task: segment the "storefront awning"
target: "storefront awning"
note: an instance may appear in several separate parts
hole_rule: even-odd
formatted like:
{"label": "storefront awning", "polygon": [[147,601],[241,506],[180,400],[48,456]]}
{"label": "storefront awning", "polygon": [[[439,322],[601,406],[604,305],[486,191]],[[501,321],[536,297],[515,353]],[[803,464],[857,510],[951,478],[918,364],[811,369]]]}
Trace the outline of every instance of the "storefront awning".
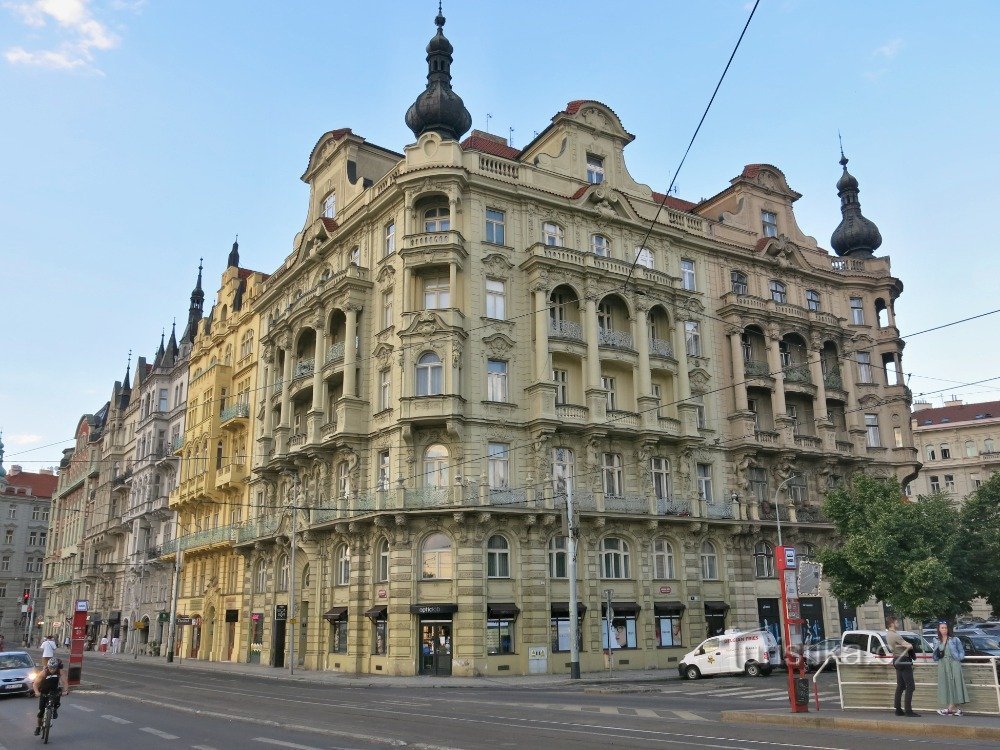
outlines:
{"label": "storefront awning", "polygon": [[705,601],[704,606],[706,613],[725,613],[730,609],[730,605],[728,603],[721,601]]}
{"label": "storefront awning", "polygon": [[488,619],[512,619],[517,617],[520,613],[520,609],[513,603],[487,603],[487,615]]}
{"label": "storefront awning", "polygon": [[330,622],[342,621],[347,619],[348,607],[344,606],[340,606],[338,607],[332,607],[322,615],[324,619]]}
{"label": "storefront awning", "polygon": [[678,601],[667,601],[665,602],[654,602],[653,606],[655,615],[682,615],[687,606],[682,602]]}
{"label": "storefront awning", "polygon": [[[641,608],[639,604],[635,602],[624,602],[626,601],[616,602],[612,601],[612,607],[613,613],[617,616],[637,616]],[[606,602],[602,602],[601,609],[602,616],[606,615]]]}
{"label": "storefront awning", "polygon": [[381,619],[387,619],[387,605],[377,605],[372,607],[364,613],[366,617],[376,620]]}
{"label": "storefront awning", "polygon": [[424,615],[437,615],[452,614],[458,611],[458,605],[451,603],[432,603],[430,604],[414,604],[410,606],[410,610],[411,614]]}
{"label": "storefront awning", "polygon": [[[550,610],[553,617],[568,617],[570,611],[568,602],[552,602]],[[583,602],[578,602],[578,616],[582,616],[587,612],[587,607]]]}

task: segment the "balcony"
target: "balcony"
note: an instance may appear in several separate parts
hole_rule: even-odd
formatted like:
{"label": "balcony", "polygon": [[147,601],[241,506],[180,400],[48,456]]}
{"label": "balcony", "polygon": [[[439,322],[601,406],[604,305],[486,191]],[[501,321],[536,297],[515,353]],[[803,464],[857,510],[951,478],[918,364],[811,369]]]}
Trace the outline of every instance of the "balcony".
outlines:
{"label": "balcony", "polygon": [[293,368],[293,374],[292,378],[293,382],[300,379],[309,377],[313,375],[315,368],[315,359],[311,358],[299,360]]}
{"label": "balcony", "polygon": [[325,365],[326,365],[336,362],[343,361],[345,354],[345,341],[339,341],[332,343],[326,355]]}
{"label": "balcony", "polygon": [[549,325],[549,336],[553,338],[560,338],[575,341],[584,341],[583,329],[580,323],[566,320],[550,320]]}
{"label": "balcony", "polygon": [[822,450],[822,439],[816,436],[808,435],[794,435],[794,442],[797,447],[808,450]]}
{"label": "balcony", "polygon": [[236,540],[236,528],[232,525],[226,525],[215,528],[199,531],[188,534],[166,543],[161,548],[164,554],[174,552],[178,548],[182,550],[189,550],[209,547],[217,545],[227,545]]}
{"label": "balcony", "polygon": [[629,332],[606,329],[599,329],[599,342],[600,346],[628,350],[634,350],[633,338]]}
{"label": "balcony", "polygon": [[756,360],[744,360],[744,369],[746,377],[770,377],[770,370],[766,361]]}
{"label": "balcony", "polygon": [[794,383],[811,384],[812,381],[808,365],[803,363],[794,363],[783,366],[784,379],[786,383]]}
{"label": "balcony", "polygon": [[125,488],[125,485],[132,479],[132,471],[130,470],[116,476],[112,480],[112,488],[114,489]]}
{"label": "balcony", "polygon": [[444,507],[461,505],[460,497],[454,497],[453,488],[448,487],[444,488],[430,488],[408,489],[404,491],[404,508],[409,509]]}
{"label": "balcony", "polygon": [[399,398],[399,419],[417,421],[440,421],[454,416],[463,414],[465,401],[462,397],[454,395],[436,395],[434,396],[405,397]]}
{"label": "balcony", "polygon": [[587,422],[589,414],[589,407],[570,404],[556,404],[555,410],[557,418],[564,422],[573,423],[583,423]]}
{"label": "balcony", "polygon": [[172,439],[170,448],[173,453],[176,454],[180,453],[182,451],[184,444],[184,435],[182,434],[176,436]]}
{"label": "balcony", "polygon": [[690,515],[690,506],[686,501],[682,501],[669,497],[658,497],[656,500],[656,510],[658,515],[669,516],[686,516]]}
{"label": "balcony", "polygon": [[780,442],[780,434],[777,432],[765,430],[756,430],[754,436],[756,442],[762,445],[774,446],[778,446]]}
{"label": "balcony", "polygon": [[671,341],[655,338],[649,338],[649,352],[650,356],[654,356],[668,358],[675,358]]}
{"label": "balcony", "polygon": [[609,410],[606,411],[607,417],[606,425],[612,429],[630,429],[628,430],[638,429],[641,425],[641,419],[639,414],[633,412],[618,410]]}
{"label": "balcony", "polygon": [[841,373],[839,369],[824,372],[823,379],[825,388],[829,389],[844,390]]}
{"label": "balcony", "polygon": [[460,266],[468,256],[465,240],[460,232],[453,230],[448,231],[415,233],[404,237],[400,254],[407,262],[408,266],[421,265],[445,265],[454,263]]}
{"label": "balcony", "polygon": [[220,417],[220,423],[223,429],[236,429],[246,425],[246,421],[250,414],[249,404],[245,403],[237,403],[222,410]]}
{"label": "balcony", "polygon": [[258,539],[273,536],[279,528],[282,516],[275,514],[271,514],[245,523],[236,529],[235,536],[235,541],[241,544]]}
{"label": "balcony", "polygon": [[715,502],[706,502],[704,506],[706,517],[714,519],[732,519],[736,517],[733,510],[732,503],[728,502],[717,501]]}
{"label": "balcony", "polygon": [[[635,282],[644,281],[661,288],[675,288],[677,279],[668,274],[639,264],[634,266],[630,261],[596,255],[592,252],[537,243],[527,249],[528,259],[521,266],[528,271],[540,265],[563,271],[568,266],[587,269],[595,277],[610,278],[613,284],[616,278],[621,284],[629,277]],[[702,224],[702,219],[680,213],[681,222],[688,218],[697,222],[700,230]]]}
{"label": "balcony", "polygon": [[236,488],[242,484],[247,474],[245,464],[234,462],[221,467],[216,472],[215,486],[219,489]]}
{"label": "balcony", "polygon": [[724,304],[720,311],[723,315],[730,314],[739,314],[746,315],[747,310],[765,313],[776,313],[783,316],[800,320],[815,321],[825,324],[839,327],[840,319],[830,313],[812,310],[793,304],[778,302],[772,299],[746,295],[739,295],[729,291],[723,297]]}

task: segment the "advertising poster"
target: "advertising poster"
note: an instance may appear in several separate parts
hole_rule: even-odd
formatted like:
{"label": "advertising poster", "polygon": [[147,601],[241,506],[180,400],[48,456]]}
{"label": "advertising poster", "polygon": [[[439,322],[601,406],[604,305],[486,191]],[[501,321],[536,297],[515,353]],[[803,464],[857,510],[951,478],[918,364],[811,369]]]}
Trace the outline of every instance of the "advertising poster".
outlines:
{"label": "advertising poster", "polygon": [[780,648],[782,645],[782,635],[780,623],[780,601],[776,598],[758,598],[758,622],[760,627],[773,635]]}

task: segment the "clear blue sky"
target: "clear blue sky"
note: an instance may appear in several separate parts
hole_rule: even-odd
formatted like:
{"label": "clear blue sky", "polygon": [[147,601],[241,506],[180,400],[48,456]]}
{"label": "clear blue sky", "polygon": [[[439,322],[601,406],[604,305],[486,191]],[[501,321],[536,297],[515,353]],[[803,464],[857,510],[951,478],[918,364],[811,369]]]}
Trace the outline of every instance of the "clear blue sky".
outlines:
{"label": "clear blue sky", "polygon": [[[123,373],[128,349],[149,357],[174,316],[182,325],[199,257],[204,255],[209,305],[234,235],[239,232],[242,265],[269,272],[283,260],[304,220],[307,192],[299,179],[315,141],[325,130],[347,126],[373,142],[399,151],[412,140],[402,115],[425,83],[424,46],[434,32],[432,0],[370,0],[365,3],[159,0],[6,0],[0,4],[0,88],[5,106],[0,125],[0,258],[2,262],[0,416],[8,462],[32,468],[57,462],[63,446],[38,447],[71,437],[80,414],[100,408]],[[811,2],[764,0],[678,182],[680,196],[694,201],[723,189],[747,162],[774,162],[804,197],[795,205],[799,225],[826,247],[839,218],[837,129],[841,130],[866,215],[879,225],[896,274],[906,285],[896,313],[903,334],[998,307],[994,184],[999,170],[996,40],[1000,4],[993,2]],[[594,98],[611,105],[637,139],[625,152],[633,176],[664,191],[752,5],[744,0],[616,2],[481,2],[446,0],[447,33],[455,47],[454,84],[481,129],[492,113],[491,129],[522,147],[569,99]],[[999,375],[998,316],[912,339],[904,352],[914,394]],[[1000,380],[986,388],[953,388],[968,400],[1000,399]]]}

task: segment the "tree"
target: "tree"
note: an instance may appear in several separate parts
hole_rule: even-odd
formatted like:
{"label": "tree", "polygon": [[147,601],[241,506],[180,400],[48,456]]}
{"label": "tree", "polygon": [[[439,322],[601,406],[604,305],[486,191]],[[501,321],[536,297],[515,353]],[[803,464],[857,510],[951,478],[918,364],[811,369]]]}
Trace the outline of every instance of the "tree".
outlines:
{"label": "tree", "polygon": [[1000,614],[1000,473],[995,474],[966,499],[961,514],[964,534],[967,541],[972,576],[978,594],[987,599],[995,615]]}
{"label": "tree", "polygon": [[856,474],[850,485],[830,492],[824,504],[824,511],[836,527],[840,545],[821,551],[820,558],[834,595],[856,607],[873,597],[891,605],[897,612],[915,619],[953,618],[967,611],[977,589],[970,575],[970,557],[965,540],[965,529],[960,512],[943,496],[920,497],[913,503],[903,497],[897,481]]}

